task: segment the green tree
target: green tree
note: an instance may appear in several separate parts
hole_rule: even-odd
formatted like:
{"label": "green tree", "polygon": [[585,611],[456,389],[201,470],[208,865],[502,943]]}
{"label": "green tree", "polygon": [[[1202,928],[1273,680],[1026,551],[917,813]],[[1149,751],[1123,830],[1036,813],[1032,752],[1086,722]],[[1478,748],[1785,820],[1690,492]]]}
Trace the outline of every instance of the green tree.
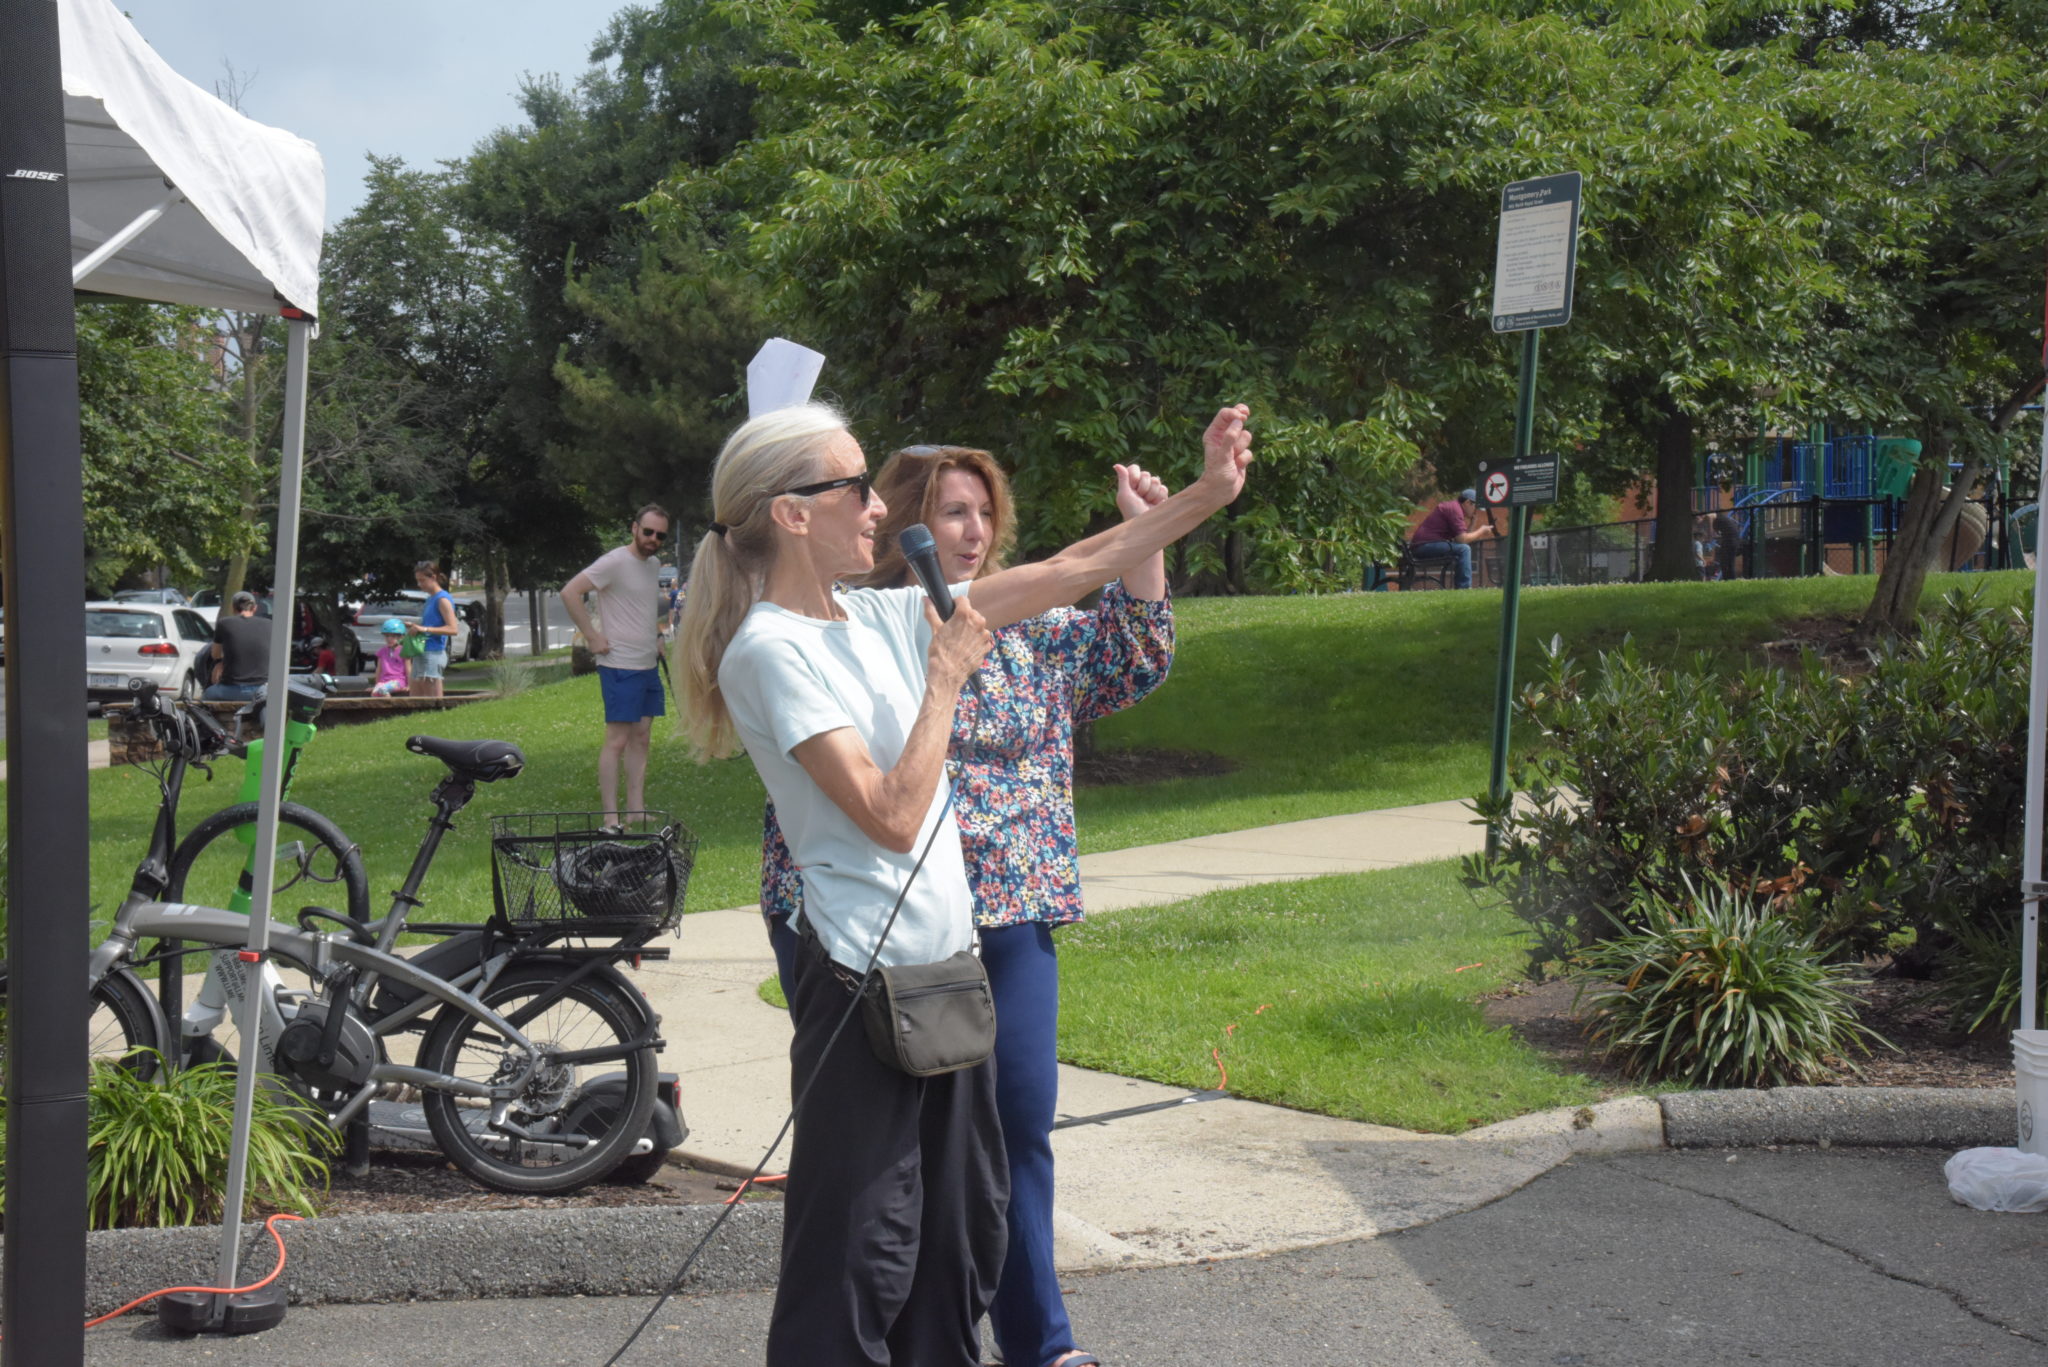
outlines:
{"label": "green tree", "polygon": [[1663,573],[1689,572],[1693,439],[1822,401],[1832,385],[1833,313],[1898,236],[1868,161],[1814,151],[1838,109],[1855,107],[1854,74],[1812,62],[1808,17],[1839,6],[1747,3],[1235,0],[1147,8],[1009,0],[964,11],[939,6],[853,33],[801,7],[741,0],[730,8],[789,61],[755,68],[762,132],[710,172],[680,174],[649,207],[683,222],[735,202],[740,235],[725,255],[761,280],[775,322],[831,357],[830,382],[882,438],[968,439],[1000,449],[1025,494],[1027,546],[1059,543],[1107,512],[1106,463],[1134,458],[1182,476],[1192,468],[1192,429],[1217,400],[1246,399],[1260,424],[1262,471],[1216,545],[1196,554],[1235,586],[1334,587],[1398,530],[1398,480],[1419,456],[1452,488],[1507,446],[1514,350],[1486,327],[1499,187],[1507,181],[1574,168],[1587,174],[1587,208],[1575,322],[1547,340],[1540,428],[1546,443],[1592,453],[1599,487],[1649,476],[1664,495]]}
{"label": "green tree", "polygon": [[[703,0],[670,0],[619,12],[593,47],[593,65],[572,88],[552,79],[529,82],[520,94],[525,125],[496,132],[463,165],[462,205],[468,219],[502,238],[513,261],[520,320],[511,360],[516,376],[506,411],[505,447],[530,463],[545,458],[607,528],[650,499],[682,512],[701,501],[720,438],[737,418],[745,362],[765,335],[745,282],[718,279],[704,266],[704,229],[693,221],[654,227],[629,208],[675,167],[714,165],[753,132],[752,93],[735,71],[759,55],[753,37],[730,26]],[[571,556],[579,567],[592,542],[585,529]]]}
{"label": "green tree", "polygon": [[81,305],[78,311],[79,374],[89,588],[102,594],[133,574],[162,567],[189,584],[215,564],[251,544],[257,536],[240,515],[239,461],[222,435],[217,408],[220,385],[213,328],[200,309],[109,300]]}
{"label": "green tree", "polygon": [[411,561],[421,557],[482,566],[485,581],[489,640],[502,640],[502,604],[520,560],[588,536],[578,503],[522,436],[525,317],[514,255],[502,237],[466,217],[460,172],[412,170],[396,159],[373,158],[363,205],[330,234],[325,264],[327,305],[337,344],[328,354],[334,380],[320,430],[335,451],[353,450],[356,458],[323,472],[327,505],[347,509],[330,527],[344,541],[351,537],[357,573],[409,585]]}

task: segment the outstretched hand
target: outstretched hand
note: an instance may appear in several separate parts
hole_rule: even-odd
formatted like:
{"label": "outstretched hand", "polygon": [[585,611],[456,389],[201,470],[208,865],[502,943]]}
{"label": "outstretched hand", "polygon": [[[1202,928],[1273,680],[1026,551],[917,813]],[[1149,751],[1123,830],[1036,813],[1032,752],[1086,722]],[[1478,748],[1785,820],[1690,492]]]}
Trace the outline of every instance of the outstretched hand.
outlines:
{"label": "outstretched hand", "polygon": [[1225,504],[1234,500],[1242,489],[1248,467],[1253,458],[1251,453],[1252,435],[1246,426],[1249,416],[1249,406],[1238,404],[1220,409],[1203,434],[1205,467],[1201,480],[1220,493]]}
{"label": "outstretched hand", "polygon": [[1166,500],[1169,491],[1163,481],[1136,465],[1113,465],[1116,477],[1115,503],[1124,519],[1129,520]]}

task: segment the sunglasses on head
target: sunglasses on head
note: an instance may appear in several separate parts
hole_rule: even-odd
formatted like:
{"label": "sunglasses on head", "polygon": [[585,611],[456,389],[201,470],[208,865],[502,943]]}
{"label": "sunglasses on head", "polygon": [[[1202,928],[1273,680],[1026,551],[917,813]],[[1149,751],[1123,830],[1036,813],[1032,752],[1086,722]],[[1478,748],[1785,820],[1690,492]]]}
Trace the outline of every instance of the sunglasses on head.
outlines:
{"label": "sunglasses on head", "polygon": [[786,495],[812,496],[847,487],[857,487],[859,491],[859,503],[864,509],[869,502],[872,488],[870,474],[865,470],[856,475],[795,487],[784,491]]}

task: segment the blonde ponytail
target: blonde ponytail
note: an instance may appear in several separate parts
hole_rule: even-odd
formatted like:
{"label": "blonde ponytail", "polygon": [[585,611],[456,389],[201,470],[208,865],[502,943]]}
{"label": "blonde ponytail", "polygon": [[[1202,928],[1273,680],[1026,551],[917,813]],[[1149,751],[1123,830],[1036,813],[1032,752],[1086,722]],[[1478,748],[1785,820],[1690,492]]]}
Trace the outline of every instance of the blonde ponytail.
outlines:
{"label": "blonde ponytail", "polygon": [[768,506],[789,488],[816,481],[824,464],[824,448],[832,436],[845,430],[844,418],[833,408],[814,404],[778,410],[747,421],[730,436],[718,458],[712,480],[714,528],[701,539],[695,552],[673,655],[673,670],[681,695],[679,724],[699,762],[730,755],[739,748],[731,717],[718,685],[718,670],[726,650],[760,593],[776,549]]}

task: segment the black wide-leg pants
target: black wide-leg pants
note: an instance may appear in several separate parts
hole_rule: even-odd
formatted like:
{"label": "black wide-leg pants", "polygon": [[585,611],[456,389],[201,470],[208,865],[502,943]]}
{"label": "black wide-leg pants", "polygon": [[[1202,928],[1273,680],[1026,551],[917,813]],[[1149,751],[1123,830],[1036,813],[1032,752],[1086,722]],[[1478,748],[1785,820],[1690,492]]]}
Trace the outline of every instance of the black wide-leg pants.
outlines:
{"label": "black wide-leg pants", "polygon": [[972,1367],[980,1361],[978,1324],[995,1293],[1005,1252],[1008,1175],[995,1100],[993,1063],[929,1078],[912,1078],[881,1063],[871,1052],[857,1009],[826,1054],[826,1043],[853,998],[854,975],[829,961],[814,937],[802,936],[788,1000],[795,1030],[791,1051],[793,1097],[819,1071],[798,1111],[786,1190],[781,1268],[767,1345],[768,1367]]}

